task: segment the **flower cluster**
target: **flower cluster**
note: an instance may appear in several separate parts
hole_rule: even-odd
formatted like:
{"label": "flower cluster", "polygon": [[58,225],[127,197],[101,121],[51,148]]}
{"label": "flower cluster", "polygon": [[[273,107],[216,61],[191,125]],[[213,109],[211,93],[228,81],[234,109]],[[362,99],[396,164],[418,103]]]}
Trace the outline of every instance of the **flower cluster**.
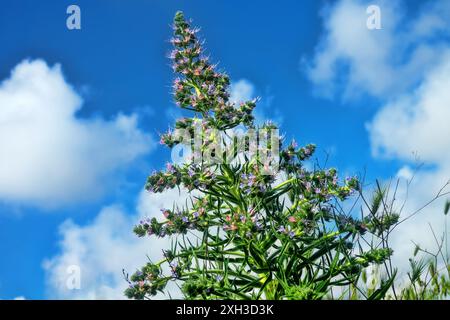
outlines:
{"label": "flower cluster", "polygon": [[161,214],[163,219],[159,221],[156,217],[150,218],[143,218],[138,225],[134,226],[134,233],[140,237],[156,235],[158,237],[163,237],[178,234],[184,234],[191,229],[203,230],[209,223],[206,215],[208,206],[208,202],[206,198],[199,198],[193,202],[191,208],[172,210],[164,208],[160,209]]}
{"label": "flower cluster", "polygon": [[296,159],[300,161],[303,161],[311,157],[315,151],[316,147],[314,144],[309,144],[304,147],[300,148],[297,147],[297,144],[294,140],[286,149],[281,152],[281,158],[287,163],[293,162]]}
{"label": "flower cluster", "polygon": [[168,278],[162,276],[162,271],[159,265],[147,263],[144,267],[137,271],[132,275],[128,281],[130,286],[125,290],[125,295],[129,298],[139,299],[143,299],[147,294],[156,295],[158,291],[162,291],[167,285]]}
{"label": "flower cluster", "polygon": [[300,196],[305,199],[312,200],[314,199],[319,202],[327,201],[334,197],[344,200],[350,196],[354,192],[359,190],[359,180],[355,177],[347,178],[344,185],[339,185],[339,183],[336,169],[332,168],[327,170],[317,170],[313,172],[309,172],[301,168],[296,173],[299,180],[299,186],[301,187],[302,191]]}
{"label": "flower cluster", "polygon": [[295,232],[290,225],[287,226],[281,225],[278,229],[277,231],[280,233],[287,235],[291,238],[295,238],[293,237],[297,234]]}
{"label": "flower cluster", "polygon": [[348,216],[343,215],[339,215],[337,219],[337,225],[340,230],[344,230],[349,232],[356,233],[364,234],[367,230],[367,227],[364,222],[360,221]]}
{"label": "flower cluster", "polygon": [[162,192],[167,189],[172,189],[177,186],[181,183],[181,179],[182,173],[179,167],[175,165],[168,163],[166,167],[167,171],[154,172],[148,177],[146,182],[145,189],[149,192],[156,192],[154,193]]}
{"label": "flower cluster", "polygon": [[182,180],[183,184],[188,190],[199,189],[207,189],[210,185],[214,183],[215,173],[209,168],[204,168],[202,171],[202,167],[192,164],[185,167],[183,174]]}
{"label": "flower cluster", "polygon": [[376,215],[376,213],[373,213],[373,214],[365,218],[363,223],[367,228],[371,232],[375,234],[380,235],[384,232],[387,231],[393,226],[398,223],[400,215],[396,213],[384,213],[384,214],[380,216]]}
{"label": "flower cluster", "polygon": [[177,210],[161,209],[161,212],[165,219],[163,222],[158,222],[156,218],[147,218],[140,221],[139,225],[135,225],[134,231],[138,236],[142,237],[146,235],[154,235],[161,237],[169,236],[173,234],[185,234],[190,229],[194,229],[202,226],[203,219],[205,212],[204,208],[200,207],[196,209],[186,210]]}
{"label": "flower cluster", "polygon": [[252,112],[256,105],[256,100],[242,102],[238,108],[229,101],[229,96],[228,87],[230,83],[228,76],[226,74],[215,71],[215,66],[208,61],[208,58],[202,55],[203,51],[200,42],[197,37],[198,29],[191,28],[184,18],[182,12],[177,12],[174,22],[174,37],[171,41],[175,49],[171,52],[170,57],[173,61],[173,68],[174,72],[179,73],[180,77],[176,78],[173,85],[175,101],[180,107],[202,113],[209,123],[216,128],[223,130],[242,124],[249,126],[253,125],[253,117]]}
{"label": "flower cluster", "polygon": [[141,220],[139,224],[135,226],[133,230],[135,234],[139,236],[139,237],[143,237],[146,235],[155,235],[159,237],[164,237],[166,234],[166,228],[164,224],[165,223],[162,223],[158,222],[156,218],[148,218]]}
{"label": "flower cluster", "polygon": [[205,277],[194,276],[188,280],[184,282],[181,289],[184,294],[189,297],[196,297],[200,296],[205,298],[214,294],[221,289],[224,285],[223,277],[219,275],[208,275]]}
{"label": "flower cluster", "polygon": [[367,267],[368,265],[372,263],[379,264],[383,263],[387,258],[393,254],[393,250],[390,248],[383,248],[379,249],[373,249],[366,252],[360,255],[356,258],[355,257],[355,261],[362,265],[363,267]]}
{"label": "flower cluster", "polygon": [[247,195],[253,192],[260,193],[264,193],[267,189],[267,183],[263,180],[264,176],[259,176],[252,173],[247,174],[242,172],[241,177],[240,188]]}
{"label": "flower cluster", "polygon": [[230,213],[225,215],[225,219],[223,226],[223,230],[229,232],[236,232],[239,236],[251,239],[255,233],[259,231],[263,228],[263,221],[261,216],[255,208],[250,208],[248,212],[234,213],[235,214]]}
{"label": "flower cluster", "polygon": [[145,188],[148,192],[160,193],[168,189],[172,189],[177,186],[182,185],[189,190],[197,189],[201,188],[206,189],[209,185],[213,183],[215,176],[214,172],[208,168],[202,170],[201,167],[194,164],[187,164],[181,168],[175,165],[167,164],[167,170],[165,171],[154,172],[147,178],[147,182]]}

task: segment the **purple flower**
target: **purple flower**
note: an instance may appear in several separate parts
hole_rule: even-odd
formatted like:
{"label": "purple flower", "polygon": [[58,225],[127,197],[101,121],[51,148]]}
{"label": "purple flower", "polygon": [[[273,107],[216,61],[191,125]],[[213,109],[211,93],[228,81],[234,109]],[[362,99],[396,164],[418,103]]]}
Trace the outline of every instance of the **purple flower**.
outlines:
{"label": "purple flower", "polygon": [[215,89],[214,85],[209,85],[208,90],[208,94],[211,95],[214,93]]}
{"label": "purple flower", "polygon": [[278,230],[278,232],[283,233],[287,232],[286,231],[285,227],[284,226],[280,226]]}
{"label": "purple flower", "polygon": [[194,218],[198,218],[199,217],[199,213],[198,212],[194,212],[193,215]]}
{"label": "purple flower", "polygon": [[160,209],[160,210],[166,219],[167,217],[168,219],[168,217],[170,213],[168,210],[164,209]]}
{"label": "purple flower", "polygon": [[294,140],[293,139],[291,145],[293,148],[297,148],[298,146],[297,142]]}
{"label": "purple flower", "polygon": [[166,166],[167,171],[170,173],[174,173],[175,171],[175,169],[171,163],[167,163]]}
{"label": "purple flower", "polygon": [[304,151],[305,156],[306,155],[310,155],[311,153],[311,152],[310,148],[305,148]]}
{"label": "purple flower", "polygon": [[182,220],[184,223],[188,223],[189,221],[189,220],[185,215],[184,217],[183,215]]}
{"label": "purple flower", "polygon": [[290,238],[293,238],[295,235],[294,231],[290,231],[288,234]]}
{"label": "purple flower", "polygon": [[311,182],[308,181],[305,185],[306,190],[309,191],[310,191],[312,184],[311,186]]}
{"label": "purple flower", "polygon": [[178,52],[179,51],[175,49],[171,51],[169,57],[169,58],[174,59],[176,56]]}
{"label": "purple flower", "polygon": [[170,266],[172,270],[176,269],[178,267],[178,263],[175,261],[173,261],[169,263]]}

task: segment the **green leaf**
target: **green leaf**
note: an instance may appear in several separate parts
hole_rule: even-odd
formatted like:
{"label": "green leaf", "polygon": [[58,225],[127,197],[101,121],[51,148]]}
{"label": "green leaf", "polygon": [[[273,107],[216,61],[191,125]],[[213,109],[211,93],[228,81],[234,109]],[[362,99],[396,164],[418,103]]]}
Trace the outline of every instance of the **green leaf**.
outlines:
{"label": "green leaf", "polygon": [[370,300],[380,300],[384,298],[387,292],[392,286],[397,273],[397,270],[395,270],[391,277],[386,281],[382,281],[380,288],[379,288],[372,293],[367,299]]}
{"label": "green leaf", "polygon": [[378,183],[378,180],[377,182],[377,188],[374,193],[372,201],[370,210],[373,216],[374,215],[378,212],[378,211],[381,205],[383,199],[385,195],[385,189],[382,189]]}

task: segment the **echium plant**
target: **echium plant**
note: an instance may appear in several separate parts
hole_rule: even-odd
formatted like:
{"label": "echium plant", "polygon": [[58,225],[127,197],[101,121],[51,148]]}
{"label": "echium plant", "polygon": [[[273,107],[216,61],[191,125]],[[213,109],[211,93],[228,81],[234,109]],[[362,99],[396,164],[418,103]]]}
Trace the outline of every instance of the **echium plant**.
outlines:
{"label": "echium plant", "polygon": [[[355,219],[343,212],[341,202],[360,191],[360,183],[356,177],[339,180],[336,169],[322,169],[317,166],[310,170],[303,164],[314,154],[315,146],[298,147],[294,141],[284,146],[284,139],[275,135],[277,126],[271,122],[256,126],[252,113],[258,100],[243,102],[237,105],[229,99],[229,76],[217,71],[204,54],[196,32],[184,18],[182,12],[177,12],[174,22],[174,36],[171,41],[175,48],[171,54],[174,72],[178,74],[173,86],[175,103],[181,108],[192,111],[193,117],[176,120],[175,129],[161,136],[161,143],[171,148],[180,145],[192,147],[193,153],[180,164],[168,164],[166,169],[149,176],[145,187],[148,192],[160,193],[173,188],[185,188],[192,195],[184,207],[161,208],[161,219],[145,219],[133,230],[138,236],[172,237],[172,245],[161,253],[161,261],[150,262],[128,277],[129,287],[125,292],[127,297],[138,299],[150,298],[160,292],[166,293],[169,281],[175,281],[186,299],[321,299],[334,288],[356,284],[363,269],[371,264],[382,264],[393,252],[387,247],[362,246],[359,242],[362,234],[371,232],[371,221]],[[251,157],[240,151],[250,149],[251,141],[245,140],[239,144],[229,133],[238,128],[250,131],[271,130],[264,151],[272,150],[271,157],[265,158],[258,152]],[[206,161],[206,155],[215,157],[230,153],[236,157],[221,157],[222,161]],[[278,144],[277,153],[273,154],[274,144]],[[217,145],[215,151],[211,152],[211,145]],[[272,173],[268,166],[277,168]],[[221,135],[229,138],[220,140]]]}

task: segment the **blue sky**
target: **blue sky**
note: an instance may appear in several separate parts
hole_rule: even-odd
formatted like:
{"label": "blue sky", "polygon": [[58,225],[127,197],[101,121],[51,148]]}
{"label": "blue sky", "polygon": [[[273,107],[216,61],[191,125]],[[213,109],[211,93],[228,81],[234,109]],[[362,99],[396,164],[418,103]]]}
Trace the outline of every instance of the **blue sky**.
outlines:
{"label": "blue sky", "polygon": [[[141,215],[157,209],[158,203],[179,197],[173,194],[166,199],[145,199],[141,192],[148,172],[163,166],[170,158],[167,150],[157,145],[158,133],[165,131],[177,113],[171,99],[170,87],[173,76],[167,57],[171,30],[169,26],[176,11],[181,10],[199,26],[210,56],[231,76],[235,89],[244,87],[245,94],[262,97],[260,116],[280,120],[282,131],[300,143],[317,143],[319,157],[330,154],[328,165],[335,166],[344,174],[365,173],[367,182],[393,177],[410,178],[414,151],[418,153],[427,166],[411,203],[411,209],[449,177],[449,129],[441,122],[449,113],[449,97],[443,88],[450,79],[448,67],[450,2],[424,1],[245,1],[120,1],[116,0],[76,1],[35,1],[17,0],[2,5],[0,19],[0,136],[0,191],[0,299],[23,297],[28,299],[117,297],[122,286],[121,267],[132,267],[136,257],[145,256],[148,244],[133,238],[131,224]],[[80,264],[87,284],[75,293],[61,289],[62,270],[69,263]],[[376,4],[381,8],[382,30],[369,30],[366,26],[368,4]],[[66,8],[75,3],[81,8],[81,30],[68,30]],[[414,237],[423,221],[419,220],[402,234]]]}

